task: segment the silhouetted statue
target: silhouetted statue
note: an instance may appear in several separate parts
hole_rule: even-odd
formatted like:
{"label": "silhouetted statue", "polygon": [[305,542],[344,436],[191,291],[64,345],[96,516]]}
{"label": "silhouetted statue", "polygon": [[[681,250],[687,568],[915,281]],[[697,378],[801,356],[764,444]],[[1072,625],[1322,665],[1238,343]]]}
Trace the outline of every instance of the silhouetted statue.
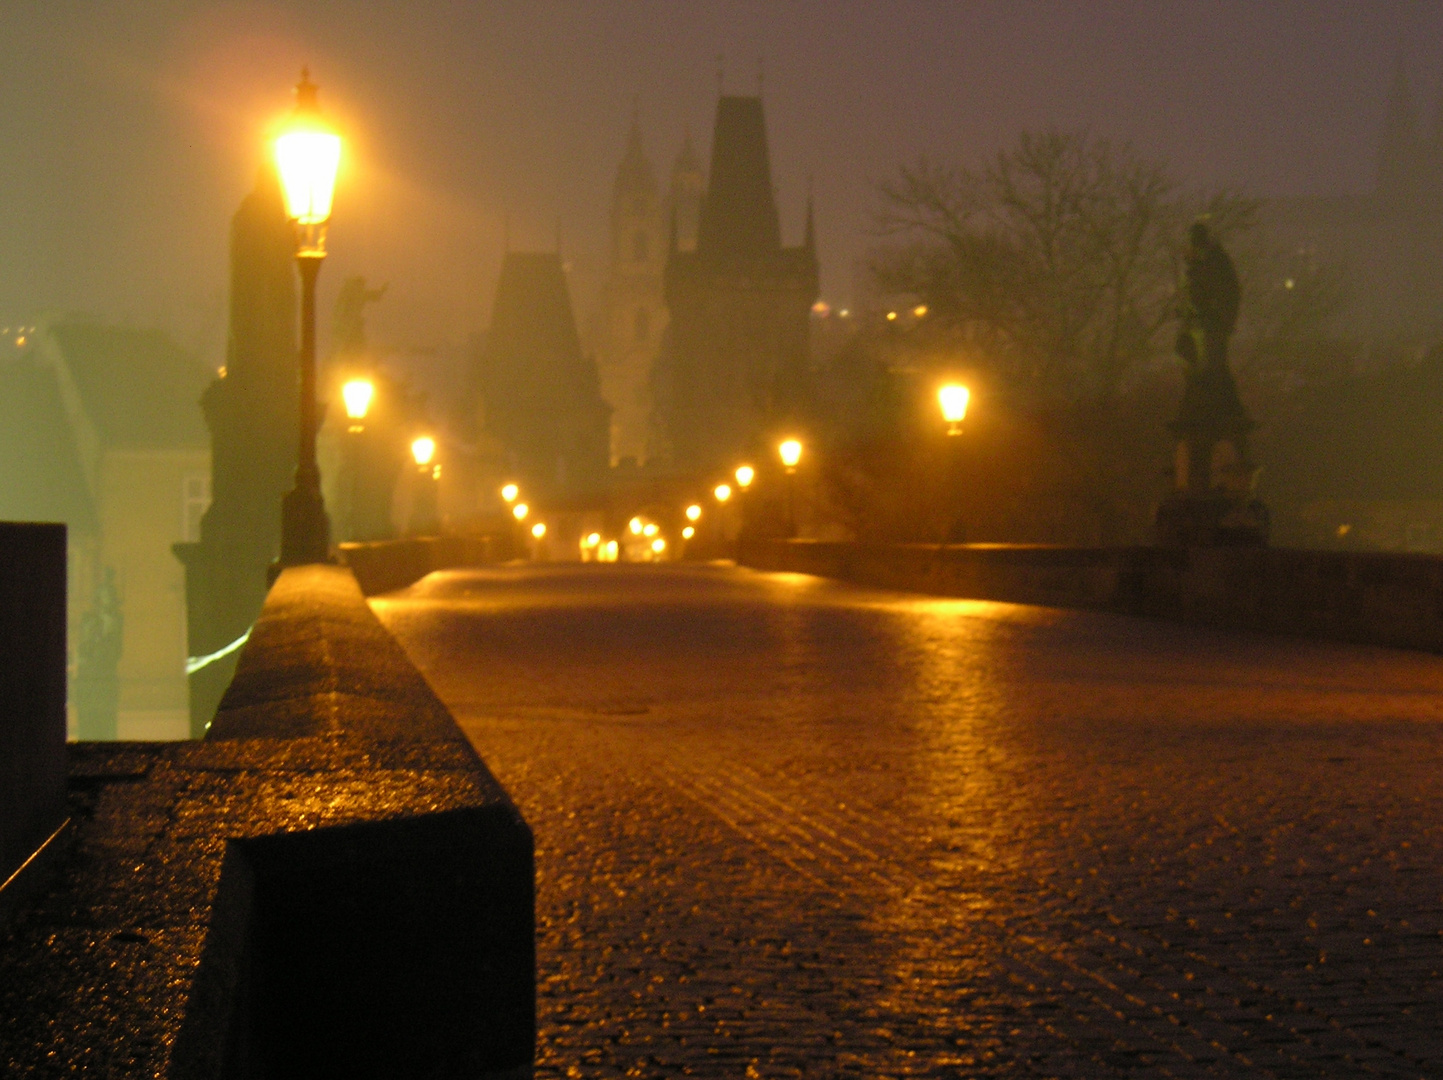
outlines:
{"label": "silhouetted statue", "polygon": [[364,321],[365,308],[383,298],[388,288],[386,284],[377,289],[369,289],[364,276],[353,276],[344,280],[336,302],[332,332],[333,352],[336,357],[349,357],[362,355],[366,352],[367,344]]}
{"label": "silhouetted statue", "polygon": [[1180,323],[1175,349],[1184,362],[1185,388],[1177,419],[1169,427],[1178,437],[1175,461],[1175,490],[1159,509],[1156,522],[1159,541],[1171,546],[1266,543],[1268,525],[1266,509],[1250,496],[1256,472],[1248,456],[1247,437],[1254,425],[1241,401],[1228,362],[1228,343],[1237,323],[1242,291],[1233,261],[1201,218],[1191,226],[1185,260],[1186,281],[1178,312]]}

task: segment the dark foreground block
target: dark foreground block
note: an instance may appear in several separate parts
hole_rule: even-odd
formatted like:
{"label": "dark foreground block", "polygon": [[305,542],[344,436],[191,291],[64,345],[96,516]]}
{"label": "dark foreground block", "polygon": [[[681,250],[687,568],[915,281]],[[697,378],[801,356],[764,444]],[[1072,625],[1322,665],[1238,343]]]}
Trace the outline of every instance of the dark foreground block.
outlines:
{"label": "dark foreground block", "polygon": [[81,825],[58,887],[19,917],[0,951],[0,1074],[172,1078],[529,1077],[535,1038],[533,852],[529,828],[419,674],[366,607],[351,574],[338,566],[288,570],[276,583],[206,743],[78,745],[72,749],[71,799]]}
{"label": "dark foreground block", "polygon": [[66,738],[66,530],[63,524],[0,523],[0,924],[37,882],[47,853],[41,851],[65,821]]}

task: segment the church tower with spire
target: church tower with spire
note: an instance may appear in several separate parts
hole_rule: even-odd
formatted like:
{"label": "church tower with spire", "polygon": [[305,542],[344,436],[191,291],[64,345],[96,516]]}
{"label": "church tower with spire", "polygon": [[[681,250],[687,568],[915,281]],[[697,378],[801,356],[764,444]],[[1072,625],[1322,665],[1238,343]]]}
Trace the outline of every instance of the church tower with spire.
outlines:
{"label": "church tower with spire", "polygon": [[657,428],[664,437],[674,466],[685,469],[731,469],[742,456],[757,453],[763,442],[800,422],[807,406],[809,311],[818,294],[818,270],[810,212],[802,246],[783,247],[771,173],[761,97],[723,96],[718,100],[709,179],[700,204],[694,249],[687,250],[680,206],[674,216],[663,282],[671,322],[653,381]]}

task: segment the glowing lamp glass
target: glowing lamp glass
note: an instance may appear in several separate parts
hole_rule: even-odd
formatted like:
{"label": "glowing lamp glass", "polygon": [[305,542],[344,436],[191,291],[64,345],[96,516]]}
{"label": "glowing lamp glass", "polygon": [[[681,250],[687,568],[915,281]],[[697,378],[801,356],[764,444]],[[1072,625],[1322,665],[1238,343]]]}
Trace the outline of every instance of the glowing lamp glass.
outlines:
{"label": "glowing lamp glass", "polygon": [[802,445],[797,439],[789,439],[782,442],[778,448],[779,455],[784,466],[788,468],[794,468],[800,461],[802,454]]}
{"label": "glowing lamp glass", "polygon": [[682,531],[682,538],[690,540],[695,534],[695,528],[691,526],[685,526]]}
{"label": "glowing lamp glass", "polygon": [[700,505],[692,504],[687,507],[685,511],[685,515],[689,521],[696,522],[701,515],[702,511]]}
{"label": "glowing lamp glass", "polygon": [[516,520],[521,521],[525,519],[529,512],[528,504],[520,503],[513,507],[512,513]]}
{"label": "glowing lamp glass", "polygon": [[538,540],[545,536],[547,529],[544,523],[538,522],[531,528],[531,534]]}
{"label": "glowing lamp glass", "polygon": [[373,399],[375,390],[374,386],[368,379],[351,379],[342,386],[342,396],[348,419],[360,420],[365,418]]}
{"label": "glowing lamp glass", "polygon": [[739,486],[744,490],[750,486],[754,479],[755,475],[755,471],[750,465],[743,465],[735,470],[735,477]]}
{"label": "glowing lamp glass", "polygon": [[428,436],[423,436],[414,440],[411,445],[411,452],[417,465],[423,467],[431,463],[436,451],[436,444],[434,439]]}
{"label": "glowing lamp glass", "polygon": [[714,490],[714,496],[718,502],[726,502],[732,496],[732,490],[730,486],[725,484],[720,484]]}
{"label": "glowing lamp glass", "polygon": [[331,216],[334,189],[341,153],[341,137],[325,129],[315,115],[297,115],[291,122],[290,129],[276,139],[275,156],[288,216],[301,225],[318,225],[327,222]]}
{"label": "glowing lamp glass", "polygon": [[508,503],[514,502],[519,494],[519,486],[513,483],[508,483],[501,488],[501,494],[504,501]]}
{"label": "glowing lamp glass", "polygon": [[659,554],[663,552],[666,548],[666,543],[664,539],[656,538],[651,542],[651,549],[654,553]]}
{"label": "glowing lamp glass", "polygon": [[643,530],[643,523],[639,517],[634,517],[629,523],[629,530],[634,535],[640,535]]}
{"label": "glowing lamp glass", "polygon": [[647,537],[655,537],[659,532],[659,526],[654,523],[647,523],[642,530],[643,535]]}
{"label": "glowing lamp glass", "polygon": [[967,387],[957,384],[948,384],[938,389],[938,399],[944,420],[950,424],[958,424],[964,421],[970,398],[970,393]]}

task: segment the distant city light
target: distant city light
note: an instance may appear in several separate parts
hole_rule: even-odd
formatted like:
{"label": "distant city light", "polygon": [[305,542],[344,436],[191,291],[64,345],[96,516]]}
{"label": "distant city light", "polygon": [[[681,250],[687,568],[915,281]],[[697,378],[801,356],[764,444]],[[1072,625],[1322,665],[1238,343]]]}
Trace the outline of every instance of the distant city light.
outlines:
{"label": "distant city light", "polygon": [[889,311],[886,316],[888,321],[895,321],[897,318],[897,311]]}
{"label": "distant city light", "polygon": [[812,305],[811,311],[814,315],[825,318],[831,314],[831,308],[825,301],[819,300]]}
{"label": "distant city light", "polygon": [[695,503],[687,507],[685,511],[685,515],[689,521],[694,522],[698,520],[702,513],[701,507]]}
{"label": "distant city light", "polygon": [[508,483],[501,488],[501,494],[504,501],[508,503],[514,502],[519,494],[519,487],[514,483]]}
{"label": "distant city light", "polygon": [[849,309],[844,308],[839,311],[839,317],[843,318],[847,318],[851,315]]}
{"label": "distant city light", "polygon": [[519,521],[525,520],[529,512],[529,508],[527,504],[523,503],[518,503],[512,510],[513,516]]}
{"label": "distant city light", "polygon": [[619,545],[617,540],[609,540],[603,548],[605,561],[616,562],[619,555]]}
{"label": "distant city light", "polygon": [[682,533],[682,538],[690,540],[695,534],[695,528],[689,525],[683,528]]}
{"label": "distant city light", "polygon": [[634,535],[640,535],[643,530],[643,521],[638,517],[633,517],[629,523],[629,530]]}
{"label": "distant city light", "polygon": [[655,537],[659,532],[659,526],[654,523],[646,523],[642,531],[644,536],[649,537]]}
{"label": "distant city light", "polygon": [[651,549],[654,553],[659,554],[663,552],[666,548],[666,540],[659,538],[655,538],[651,544]]}
{"label": "distant city light", "polygon": [[538,522],[531,528],[531,534],[538,540],[545,536],[547,529],[545,523]]}
{"label": "distant city light", "polygon": [[718,502],[724,502],[728,501],[732,494],[732,490],[730,486],[724,483],[718,485],[714,490],[714,496]]}
{"label": "distant city light", "polygon": [[928,307],[924,304],[920,304],[913,308],[912,314],[918,318],[924,317],[928,312]]}
{"label": "distant city light", "polygon": [[739,486],[743,489],[748,488],[753,481],[755,476],[755,471],[750,465],[743,465],[735,470],[735,477]]}
{"label": "distant city light", "polygon": [[597,547],[601,541],[601,536],[597,533],[593,532],[586,537],[584,542],[586,547]]}

